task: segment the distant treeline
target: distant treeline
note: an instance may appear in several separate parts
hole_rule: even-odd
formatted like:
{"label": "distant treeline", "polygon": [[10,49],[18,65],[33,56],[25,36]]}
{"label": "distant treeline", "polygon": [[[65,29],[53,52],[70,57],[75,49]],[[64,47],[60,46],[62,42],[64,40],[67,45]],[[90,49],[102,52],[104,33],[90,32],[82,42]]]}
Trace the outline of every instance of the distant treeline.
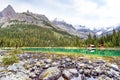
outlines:
{"label": "distant treeline", "polygon": [[0,28],[0,47],[85,47],[89,45],[89,44],[93,44],[97,47],[101,44],[102,44],[107,47],[120,47],[120,31],[117,31],[113,30],[113,34],[108,34],[110,35],[103,36],[99,38],[98,37],[94,35],[93,38],[89,33],[87,41],[79,38],[80,37],[73,36],[69,34],[66,32],[58,30],[54,28],[53,29],[49,29],[41,27],[35,25],[19,24],[14,24],[16,25],[12,25],[6,28]]}
{"label": "distant treeline", "polygon": [[99,46],[101,44],[105,46],[106,47],[120,47],[120,30],[118,31],[113,30],[113,33],[111,34],[107,34],[103,36],[103,35],[99,38],[95,36],[97,35],[95,35],[92,37],[89,33],[88,38],[85,42],[87,43],[85,44],[94,44],[95,46]]}
{"label": "distant treeline", "polygon": [[[71,35],[66,32],[58,30],[54,28],[53,29],[49,29],[41,27],[35,25],[21,24],[17,24],[4,28],[0,28],[0,47],[59,47],[72,46],[70,47],[75,46],[77,46],[80,40],[77,36],[77,40],[76,41],[76,37]],[[75,42],[77,41],[77,43]]]}

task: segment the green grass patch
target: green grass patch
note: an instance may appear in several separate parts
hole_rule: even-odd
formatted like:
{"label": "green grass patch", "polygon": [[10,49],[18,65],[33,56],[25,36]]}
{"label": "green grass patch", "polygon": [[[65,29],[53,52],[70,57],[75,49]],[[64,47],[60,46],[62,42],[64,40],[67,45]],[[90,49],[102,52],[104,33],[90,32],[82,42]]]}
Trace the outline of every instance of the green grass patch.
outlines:
{"label": "green grass patch", "polygon": [[16,56],[18,55],[8,55],[10,56],[7,55],[2,58],[2,63],[5,65],[10,65],[19,61],[19,57]]}

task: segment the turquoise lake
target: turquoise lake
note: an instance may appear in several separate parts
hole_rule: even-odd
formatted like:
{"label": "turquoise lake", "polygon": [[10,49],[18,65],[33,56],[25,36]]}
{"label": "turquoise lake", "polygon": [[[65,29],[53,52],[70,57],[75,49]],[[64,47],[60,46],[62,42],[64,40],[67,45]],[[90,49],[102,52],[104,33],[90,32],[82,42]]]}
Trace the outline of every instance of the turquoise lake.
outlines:
{"label": "turquoise lake", "polygon": [[26,51],[30,51],[35,52],[33,51],[38,52],[61,52],[62,54],[62,52],[66,53],[70,53],[83,54],[90,54],[104,56],[120,56],[120,50],[109,50],[105,49],[103,50],[97,49],[93,50],[85,49],[80,49],[76,48],[78,49],[74,49],[70,48],[72,49],[64,48],[22,48],[22,50]]}

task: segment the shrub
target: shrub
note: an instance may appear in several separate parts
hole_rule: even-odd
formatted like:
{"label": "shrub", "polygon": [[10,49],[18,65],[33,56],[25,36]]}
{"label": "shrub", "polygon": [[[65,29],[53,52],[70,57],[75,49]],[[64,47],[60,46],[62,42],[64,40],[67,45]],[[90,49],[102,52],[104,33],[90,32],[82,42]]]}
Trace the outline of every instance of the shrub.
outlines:
{"label": "shrub", "polygon": [[16,50],[11,50],[11,52],[10,53],[14,55],[15,54],[22,54],[24,52],[20,49],[14,49]]}
{"label": "shrub", "polygon": [[8,56],[4,56],[2,59],[3,64],[6,65],[10,65],[19,61],[19,57],[18,57],[15,55],[10,55]]}

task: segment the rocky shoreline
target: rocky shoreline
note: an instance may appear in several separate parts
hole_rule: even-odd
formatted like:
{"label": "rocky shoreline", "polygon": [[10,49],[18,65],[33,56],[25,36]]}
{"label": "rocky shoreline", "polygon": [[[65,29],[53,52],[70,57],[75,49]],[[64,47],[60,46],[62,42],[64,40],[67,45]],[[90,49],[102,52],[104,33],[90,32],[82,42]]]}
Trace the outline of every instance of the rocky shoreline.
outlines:
{"label": "rocky shoreline", "polygon": [[57,54],[41,53],[24,52],[23,54],[19,54],[17,55],[21,58],[20,59],[19,63],[15,63],[12,65],[6,66],[2,65],[2,60],[1,60],[4,54],[1,53],[0,56],[0,80],[120,80],[120,69],[116,64],[112,64],[103,60],[91,60],[83,57],[79,57],[78,55],[77,59],[73,54],[73,56],[61,55]]}

